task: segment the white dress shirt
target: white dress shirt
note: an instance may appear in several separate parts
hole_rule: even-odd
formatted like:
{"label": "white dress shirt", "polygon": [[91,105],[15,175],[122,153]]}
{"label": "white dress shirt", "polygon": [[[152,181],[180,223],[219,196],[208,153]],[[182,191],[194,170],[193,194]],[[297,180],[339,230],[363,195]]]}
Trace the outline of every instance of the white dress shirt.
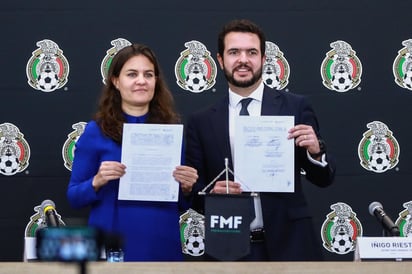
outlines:
{"label": "white dress shirt", "polygon": [[[232,159],[234,159],[234,141],[235,123],[235,119],[239,114],[241,107],[240,101],[244,98],[229,89],[229,133],[230,143],[231,147]],[[250,116],[261,116],[261,110],[264,85],[262,81],[261,83],[254,92],[247,97],[254,99],[248,104],[248,111]],[[254,197],[255,215],[256,215],[255,219],[251,222],[250,227],[251,230],[259,228],[263,228],[263,222],[261,204],[259,195]],[[241,182],[247,185],[247,182]]]}
{"label": "white dress shirt", "polygon": [[[229,89],[229,133],[230,143],[231,149],[232,159],[234,159],[234,140],[235,126],[236,116],[238,116],[241,109],[241,105],[240,101],[244,98]],[[264,86],[263,82],[261,82],[257,89],[251,93],[248,97],[253,99],[249,104],[247,108],[250,116],[261,116],[261,112]],[[264,227],[262,215],[262,210],[260,198],[258,194],[254,197],[255,215],[256,215],[255,219],[251,222],[250,227],[251,230]],[[327,165],[325,154],[321,156],[321,161],[317,161],[310,156],[309,152],[307,152],[308,159],[315,164],[323,167]],[[245,185],[248,185],[248,182],[240,182]],[[233,167],[235,165],[232,163]]]}

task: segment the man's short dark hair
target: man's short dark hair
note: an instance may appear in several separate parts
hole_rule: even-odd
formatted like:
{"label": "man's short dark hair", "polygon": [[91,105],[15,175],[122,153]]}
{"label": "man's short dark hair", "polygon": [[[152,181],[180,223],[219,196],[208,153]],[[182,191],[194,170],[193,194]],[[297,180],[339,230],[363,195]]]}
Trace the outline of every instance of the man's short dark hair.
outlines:
{"label": "man's short dark hair", "polygon": [[258,25],[247,19],[237,19],[232,21],[231,21],[224,26],[218,36],[218,53],[223,57],[224,50],[225,46],[224,43],[224,39],[227,34],[231,32],[238,32],[251,33],[255,34],[259,37],[261,54],[263,55],[265,52],[265,44],[266,40],[265,35],[263,31]]}

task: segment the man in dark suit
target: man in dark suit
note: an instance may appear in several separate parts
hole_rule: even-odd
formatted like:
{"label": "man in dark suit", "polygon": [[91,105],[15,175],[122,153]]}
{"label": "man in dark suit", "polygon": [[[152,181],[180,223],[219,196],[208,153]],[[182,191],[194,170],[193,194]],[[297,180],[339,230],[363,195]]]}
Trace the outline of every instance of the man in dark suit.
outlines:
{"label": "man in dark suit", "polygon": [[[325,187],[332,183],[335,175],[335,167],[330,156],[326,153],[324,143],[320,137],[318,121],[312,108],[304,97],[291,93],[267,88],[262,81],[262,68],[265,58],[265,35],[257,25],[247,20],[234,20],[226,25],[219,34],[217,58],[228,82],[229,92],[225,98],[211,107],[193,114],[188,120],[186,131],[186,163],[198,170],[199,179],[194,188],[194,208],[202,212],[203,208],[203,198],[196,194],[216,177],[224,168],[224,158],[229,159],[229,168],[232,168],[233,158],[234,121],[239,112],[247,111],[246,115],[257,116],[264,115],[295,116],[295,126],[288,131],[288,139],[294,139],[295,147],[295,184],[293,193],[275,193],[261,192],[254,201],[256,217],[251,224],[251,254],[241,260],[265,261],[269,260],[286,261],[322,260],[321,245],[313,228],[311,216],[302,189],[300,174],[303,168],[308,180],[318,186]],[[228,193],[224,176],[216,181],[211,190],[212,193]],[[229,193],[234,194],[242,193],[241,185],[231,177],[229,183]],[[245,98],[251,98],[246,110],[241,110],[241,101]]]}

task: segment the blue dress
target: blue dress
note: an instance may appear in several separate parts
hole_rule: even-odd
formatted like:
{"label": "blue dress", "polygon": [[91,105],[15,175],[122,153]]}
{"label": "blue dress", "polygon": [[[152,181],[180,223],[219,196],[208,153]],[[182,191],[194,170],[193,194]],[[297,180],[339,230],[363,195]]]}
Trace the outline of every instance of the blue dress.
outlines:
{"label": "blue dress", "polygon": [[[89,225],[101,229],[106,232],[118,233],[124,237],[124,261],[183,261],[179,230],[179,211],[189,208],[180,188],[179,202],[122,201],[117,199],[119,184],[119,180],[111,181],[96,192],[92,186],[92,181],[97,172],[102,161],[121,161],[121,146],[103,134],[95,121],[90,121],[76,144],[75,156],[70,180],[67,191],[67,195],[69,202],[73,208],[79,208],[90,207]],[[127,123],[145,123],[146,116],[137,117],[126,115]]]}

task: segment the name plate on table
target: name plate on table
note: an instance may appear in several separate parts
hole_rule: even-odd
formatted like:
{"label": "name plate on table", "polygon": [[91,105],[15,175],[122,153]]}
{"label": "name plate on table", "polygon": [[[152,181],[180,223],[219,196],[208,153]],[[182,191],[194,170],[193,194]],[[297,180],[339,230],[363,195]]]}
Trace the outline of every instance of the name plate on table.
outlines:
{"label": "name plate on table", "polygon": [[357,237],[357,243],[354,261],[367,260],[412,260],[412,238],[408,237]]}

